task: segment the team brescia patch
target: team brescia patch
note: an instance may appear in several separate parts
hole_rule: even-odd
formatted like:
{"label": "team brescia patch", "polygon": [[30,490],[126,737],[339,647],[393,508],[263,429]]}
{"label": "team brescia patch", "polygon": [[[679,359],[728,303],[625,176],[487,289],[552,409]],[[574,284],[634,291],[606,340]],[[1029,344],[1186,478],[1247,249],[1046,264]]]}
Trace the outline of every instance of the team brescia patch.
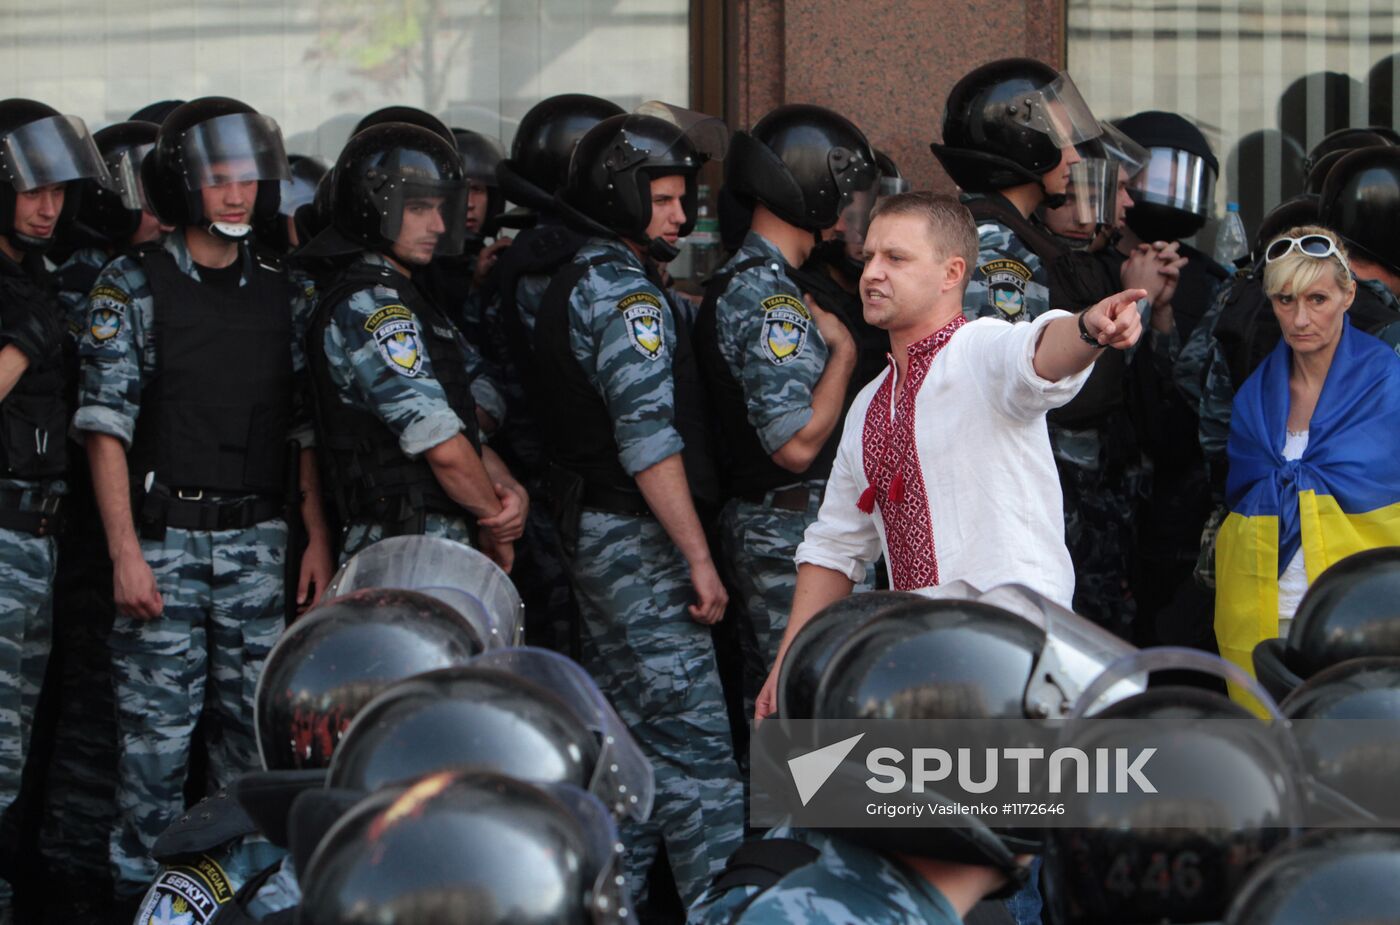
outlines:
{"label": "team brescia patch", "polygon": [[394,304],[379,309],[364,323],[365,330],[373,335],[377,348],[389,367],[397,373],[406,377],[416,377],[423,367],[424,349],[422,337],[417,321],[411,311],[402,305]]}
{"label": "team brescia patch", "polygon": [[1032,277],[1031,271],[1022,263],[1013,259],[1005,258],[992,261],[977,268],[988,284],[988,299],[993,306],[1008,317],[1015,317],[1023,311],[1026,288]]}
{"label": "team brescia patch", "polygon": [[649,360],[657,360],[662,354],[664,339],[661,302],[656,296],[648,292],[635,292],[621,299],[618,304],[618,309],[623,315],[629,340],[636,351]]}
{"label": "team brescia patch", "polygon": [[761,303],[764,313],[761,347],[763,353],[772,364],[781,366],[799,357],[807,341],[811,318],[810,312],[802,302],[791,295],[781,294],[765,298]]}
{"label": "team brescia patch", "polygon": [[109,340],[119,332],[130,298],[126,293],[113,287],[104,285],[94,289],[90,296],[89,305],[89,329],[94,340],[100,343]]}

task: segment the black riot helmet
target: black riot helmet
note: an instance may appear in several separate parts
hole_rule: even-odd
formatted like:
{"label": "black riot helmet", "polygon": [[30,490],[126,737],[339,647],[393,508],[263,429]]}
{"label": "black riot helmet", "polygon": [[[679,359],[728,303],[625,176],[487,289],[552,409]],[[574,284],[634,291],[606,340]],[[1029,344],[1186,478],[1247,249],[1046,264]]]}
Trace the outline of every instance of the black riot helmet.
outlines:
{"label": "black riot helmet", "polygon": [[[817,738],[829,742],[846,719],[960,720],[1038,718],[1063,715],[1085,687],[1110,664],[1136,651],[1098,627],[1019,585],[1006,585],[983,592],[961,581],[919,593],[925,600],[897,603],[868,619],[845,638],[827,660],[812,700]],[[1044,835],[1038,830],[996,827],[993,819],[957,812],[946,796],[926,788],[905,794],[908,799],[938,806],[939,815],[958,815],[959,826],[909,829],[841,829],[839,834],[880,851],[912,854],[951,862],[994,867],[1007,875],[1012,890],[1027,876],[1016,856],[1038,851]],[[833,786],[855,793],[868,793],[863,782],[870,776],[863,761],[846,762],[832,774]],[[1141,689],[1131,681],[1124,685],[1130,690]]]}
{"label": "black riot helmet", "polygon": [[[293,247],[287,219],[295,220],[296,212],[313,202],[320,182],[329,171],[318,159],[293,153],[289,157],[289,179],[282,181],[280,185],[279,205],[277,213],[257,225],[256,232],[259,241],[281,254],[289,252]],[[301,237],[302,231],[298,228],[298,244],[310,239]]]}
{"label": "black riot helmet", "polygon": [[[110,187],[111,182],[95,143],[81,119],[63,115],[51,107],[33,100],[14,98],[0,101],[0,235],[6,235],[18,248],[41,251],[54,243],[59,231],[71,221],[79,208],[81,196],[73,181],[91,179],[101,185]],[[18,194],[61,183],[69,184],[65,190],[64,203],[52,234],[46,238],[37,238],[17,233],[14,225],[16,201]]]}
{"label": "black riot helmet", "polygon": [[1326,668],[1354,658],[1400,656],[1400,547],[1384,547],[1356,553],[1333,564],[1310,585],[1297,609],[1286,639],[1277,638],[1260,641],[1253,653],[1253,664],[1260,683],[1280,701],[1301,683]]}
{"label": "black riot helmet", "polygon": [[1394,273],[1400,273],[1400,146],[1376,146],[1353,151],[1340,159],[1328,173],[1321,194],[1321,216],[1323,224],[1337,231],[1351,249],[1363,257],[1381,264]]}
{"label": "black riot helmet", "polygon": [[879,179],[878,192],[881,197],[907,192],[912,189],[912,185],[908,179],[904,178],[897,165],[887,152],[878,149],[874,152],[876,165],[879,171]]}
{"label": "black riot helmet", "polygon": [[1381,129],[1347,127],[1331,132],[1318,142],[1309,152],[1305,161],[1305,171],[1310,174],[1323,157],[1332,153],[1349,151],[1372,146],[1389,146],[1393,144],[1387,130]]}
{"label": "black riot helmet", "polygon": [[1279,203],[1263,217],[1253,243],[1252,254],[1255,260],[1261,259],[1269,242],[1289,229],[1301,226],[1319,224],[1319,197],[1305,193]]}
{"label": "black riot helmet", "polygon": [[[949,93],[942,120],[942,143],[931,143],[933,152],[954,182],[966,191],[988,192],[1029,183],[1041,183],[1041,177],[1061,164],[1063,150],[1097,136],[1100,127],[1070,77],[1035,59],[1009,58],[982,65],[960,79]],[[1063,195],[1047,195],[1046,204],[1049,209],[1063,205]]]}
{"label": "black riot helmet", "polygon": [[355,715],[377,694],[395,682],[420,673],[463,664],[483,650],[483,642],[472,626],[447,604],[422,593],[400,590],[363,590],[331,600],[316,607],[288,629],[271,650],[257,684],[255,724],[262,764],[268,771],[326,767],[339,740]]}
{"label": "black riot helmet", "polygon": [[1129,188],[1136,204],[1127,213],[1125,223],[1142,241],[1177,240],[1191,236],[1203,227],[1214,210],[1214,187],[1219,174],[1219,162],[1200,128],[1178,114],[1159,111],[1145,111],[1117,121],[1116,127],[1150,153],[1147,165],[1132,181]]}
{"label": "black riot helmet", "polygon": [[892,610],[923,604],[927,599],[911,592],[891,591],[873,591],[847,596],[825,607],[807,622],[793,639],[781,664],[777,688],[777,716],[786,719],[814,719],[814,699],[818,684],[833,654],[850,635],[874,617]]}
{"label": "black riot helmet", "polygon": [[791,104],[778,107],[758,121],[750,132],[735,132],[725,164],[725,186],[743,200],[762,203],[784,222],[817,233],[833,226],[856,192],[872,189],[879,176],[874,152],[863,133],[844,116],[823,107],[804,104]]}
{"label": "black riot helmet", "polygon": [[454,127],[452,131],[464,168],[464,174],[468,184],[482,184],[487,190],[487,202],[484,215],[479,217],[479,226],[472,234],[478,238],[492,237],[500,230],[497,221],[504,210],[505,198],[501,191],[497,170],[505,155],[503,147],[498,139],[482,133]]}
{"label": "black riot helmet", "polygon": [[140,108],[128,118],[132,121],[148,121],[161,125],[167,117],[187,101],[180,99],[171,99],[153,102]]}
{"label": "black riot helmet", "polygon": [[541,783],[568,783],[592,792],[617,817],[645,821],[651,812],[654,773],[628,730],[582,667],[562,656],[545,650],[520,648],[488,654],[463,667],[444,669],[415,677],[391,687],[366,706],[346,734],[331,764],[328,787],[367,790],[414,779],[437,771],[472,767]]}
{"label": "black riot helmet", "polygon": [[145,198],[140,179],[141,164],[154,146],[159,129],[155,122],[129,121],[108,126],[96,132],[93,138],[111,180],[110,187],[90,178],[81,182],[83,187],[80,204],[73,228],[76,237],[91,245],[106,248],[124,248],[139,228],[145,206]]}
{"label": "black riot helmet", "polygon": [[[150,208],[163,223],[177,227],[199,226],[224,239],[238,241],[248,238],[252,225],[266,221],[277,213],[281,182],[291,175],[278,123],[238,100],[221,97],[205,97],[185,103],[171,112],[162,123],[155,148],[142,164],[142,181]],[[203,188],[256,179],[257,193],[249,224],[222,223],[205,214],[202,193]]]}
{"label": "black riot helmet", "polygon": [[553,196],[566,184],[573,148],[586,133],[603,120],[624,113],[621,107],[607,100],[586,94],[562,94],[545,99],[533,106],[520,121],[511,144],[510,157],[499,164],[498,175],[505,198],[535,210],[553,210]]}
{"label": "black riot helmet", "polygon": [[447,925],[464,921],[480,925],[591,925],[636,921],[618,871],[620,851],[615,828],[605,809],[586,792],[566,785],[542,786],[487,772],[440,773],[423,778],[406,788],[377,791],[353,807],[322,839],[301,878],[302,898],[297,917],[299,925],[356,925],[368,922],[393,922],[399,925]]}
{"label": "black riot helmet", "polygon": [[1331,806],[1339,818],[1352,822],[1379,819],[1391,823],[1400,821],[1400,794],[1393,785],[1400,773],[1400,679],[1400,657],[1351,659],[1323,670],[1296,688],[1280,706],[1285,716],[1290,720],[1304,766],[1318,789],[1335,798],[1322,805]]}
{"label": "black riot helmet", "polygon": [[1280,847],[1258,866],[1233,899],[1225,919],[1226,925],[1374,925],[1395,920],[1400,904],[1400,834],[1393,831],[1317,831]]}
{"label": "black riot helmet", "polygon": [[646,232],[652,216],[651,181],[657,177],[683,176],[686,188],[681,202],[686,218],[679,231],[682,237],[691,232],[697,216],[697,174],[706,161],[724,156],[728,132],[718,119],[660,104],[646,104],[634,113],[607,118],[586,133],[574,149],[567,180],[557,198],[566,216],[585,232],[612,234],[645,247],[653,258],[664,263],[677,257],[678,249],[664,240],[650,238]]}
{"label": "black riot helmet", "polygon": [[1155,792],[1079,793],[1069,797],[1078,804],[1073,812],[1095,820],[1094,828],[1057,828],[1047,832],[1046,871],[1047,902],[1062,925],[1145,925],[1216,922],[1250,871],[1270,850],[1295,835],[1304,818],[1301,776],[1282,725],[1254,720],[1249,712],[1222,695],[1196,688],[1163,686],[1115,702],[1096,715],[1102,722],[1081,723],[1065,744],[1094,754],[1096,748],[1125,749],[1131,755],[1153,748],[1150,769]]}
{"label": "black riot helmet", "polygon": [[441,119],[419,108],[401,105],[392,105],[377,110],[363,117],[356,125],[351,134],[352,138],[361,132],[372,127],[392,123],[400,123],[412,125],[429,130],[451,144],[455,145],[455,136]]}
{"label": "black riot helmet", "polygon": [[455,144],[420,126],[397,122],[374,125],[350,137],[331,174],[331,225],[300,252],[309,256],[326,256],[364,250],[390,252],[400,235],[405,207],[414,199],[443,200],[439,208],[443,227],[434,252],[439,255],[459,255],[464,247],[466,186]]}

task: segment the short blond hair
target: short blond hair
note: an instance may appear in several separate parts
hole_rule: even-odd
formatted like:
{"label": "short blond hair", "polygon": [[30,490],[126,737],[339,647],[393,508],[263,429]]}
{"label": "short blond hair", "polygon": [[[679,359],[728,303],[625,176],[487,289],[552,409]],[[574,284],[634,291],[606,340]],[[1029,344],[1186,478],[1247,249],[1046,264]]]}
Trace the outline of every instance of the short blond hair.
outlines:
{"label": "short blond hair", "polygon": [[1354,289],[1355,282],[1348,268],[1350,257],[1340,239],[1333,231],[1322,226],[1306,225],[1289,229],[1269,243],[1269,248],[1281,237],[1298,238],[1309,235],[1318,235],[1328,238],[1342,255],[1342,260],[1332,254],[1324,260],[1303,253],[1295,247],[1284,256],[1265,265],[1263,279],[1265,294],[1272,298],[1286,291],[1298,295],[1317,282],[1330,266],[1337,286],[1345,293]]}
{"label": "short blond hair", "polygon": [[970,279],[971,273],[976,264],[979,252],[977,228],[969,210],[956,197],[925,191],[913,191],[880,198],[875,204],[871,214],[871,222],[883,215],[912,215],[924,218],[937,252],[941,258],[961,257],[966,265],[964,284]]}

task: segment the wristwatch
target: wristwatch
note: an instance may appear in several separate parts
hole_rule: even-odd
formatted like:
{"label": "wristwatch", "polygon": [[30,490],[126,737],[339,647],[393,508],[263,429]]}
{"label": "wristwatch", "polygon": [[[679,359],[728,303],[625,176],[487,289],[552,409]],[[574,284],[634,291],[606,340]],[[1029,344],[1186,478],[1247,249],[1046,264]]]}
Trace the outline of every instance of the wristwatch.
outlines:
{"label": "wristwatch", "polygon": [[1109,345],[1100,343],[1095,337],[1090,334],[1085,324],[1084,319],[1085,312],[1080,312],[1077,316],[1077,321],[1080,338],[1087,344],[1097,349],[1103,349]]}

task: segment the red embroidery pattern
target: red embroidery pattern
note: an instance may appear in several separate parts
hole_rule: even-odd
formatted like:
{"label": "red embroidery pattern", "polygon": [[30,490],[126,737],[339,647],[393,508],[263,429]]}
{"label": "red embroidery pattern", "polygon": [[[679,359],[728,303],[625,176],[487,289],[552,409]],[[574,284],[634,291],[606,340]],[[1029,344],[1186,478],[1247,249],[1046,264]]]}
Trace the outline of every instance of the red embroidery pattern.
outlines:
{"label": "red embroidery pattern", "polygon": [[967,319],[960,314],[935,333],[908,348],[909,361],[907,379],[901,391],[892,423],[888,418],[895,380],[893,370],[884,380],[867,410],[863,427],[863,461],[868,486],[857,505],[868,514],[878,501],[884,522],[892,586],[897,590],[910,590],[938,584],[938,564],[927,494],[915,441],[916,397],[935,357]]}

